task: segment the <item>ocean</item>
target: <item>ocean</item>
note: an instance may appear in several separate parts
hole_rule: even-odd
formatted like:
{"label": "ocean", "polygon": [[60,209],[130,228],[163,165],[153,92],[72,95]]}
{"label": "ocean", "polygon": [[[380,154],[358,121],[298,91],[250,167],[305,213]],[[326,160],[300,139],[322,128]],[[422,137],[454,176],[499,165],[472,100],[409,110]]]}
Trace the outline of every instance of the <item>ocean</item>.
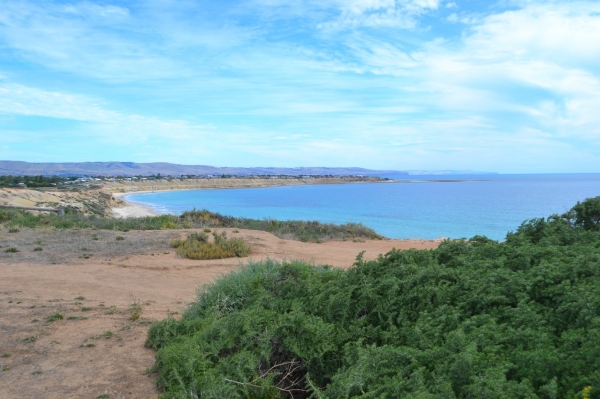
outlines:
{"label": "ocean", "polygon": [[[369,183],[322,185],[308,185],[256,188],[176,191],[135,194],[127,196],[125,200],[151,206],[156,212],[179,214],[185,210],[204,209],[230,216],[287,220],[295,219],[337,223],[354,222],[361,223],[390,238],[469,238],[475,235],[483,235],[496,240],[503,240],[507,232],[516,230],[524,220],[563,213],[579,201],[600,195],[600,174],[542,174],[536,175],[483,175],[421,176],[387,175],[382,177],[412,181],[408,183]],[[465,180],[458,182],[432,182],[440,179]]]}

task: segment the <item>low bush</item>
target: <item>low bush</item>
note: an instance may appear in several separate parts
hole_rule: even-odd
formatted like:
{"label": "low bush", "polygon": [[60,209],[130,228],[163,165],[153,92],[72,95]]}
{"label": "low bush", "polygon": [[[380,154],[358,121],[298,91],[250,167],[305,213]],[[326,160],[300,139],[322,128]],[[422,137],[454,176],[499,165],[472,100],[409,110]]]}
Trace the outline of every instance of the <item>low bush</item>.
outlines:
{"label": "low bush", "polygon": [[227,238],[226,232],[219,233],[215,232],[212,233],[213,241],[209,241],[209,237],[207,233],[203,232],[189,234],[186,239],[176,239],[171,242],[171,246],[176,249],[178,255],[192,259],[220,259],[234,257],[246,257],[250,252],[250,248],[243,238]]}
{"label": "low bush", "polygon": [[384,238],[373,230],[359,223],[347,223],[339,225],[330,223],[323,223],[316,221],[306,221],[292,220],[282,221],[271,219],[262,219],[238,218],[222,215],[205,210],[194,210],[183,212],[180,218],[194,225],[213,227],[236,228],[255,230],[268,231],[281,238],[288,238],[300,240],[306,242],[317,242],[331,240],[346,240],[355,238],[380,239]]}
{"label": "low bush", "polygon": [[385,398],[600,398],[600,234],[594,209],[584,205],[587,219],[580,223],[568,214],[526,221],[502,243],[478,235],[469,240],[445,241],[435,250],[394,250],[373,261],[364,261],[360,255],[353,267],[346,270],[303,263],[266,261],[253,263],[203,288],[180,320],[168,318],[151,326],[146,345],[157,349],[155,369],[165,398],[286,398]]}
{"label": "low bush", "polygon": [[88,228],[121,231],[138,230],[183,229],[193,228],[209,230],[216,227],[267,231],[281,238],[300,240],[306,242],[320,242],[330,240],[377,239],[385,238],[373,230],[359,223],[348,223],[339,225],[314,221],[301,221],[295,220],[281,221],[269,219],[254,219],[225,216],[205,210],[198,210],[186,211],[181,216],[169,215],[151,216],[147,217],[114,219],[93,215],[88,216],[78,213],[67,213],[61,216],[54,214],[44,214],[34,215],[28,212],[19,210],[0,210],[0,224],[4,224],[10,231],[18,232],[18,227],[31,228],[56,228],[61,229]]}
{"label": "low bush", "polygon": [[61,320],[65,317],[60,313],[56,313],[47,317],[45,321],[48,323],[51,323],[60,320]]}

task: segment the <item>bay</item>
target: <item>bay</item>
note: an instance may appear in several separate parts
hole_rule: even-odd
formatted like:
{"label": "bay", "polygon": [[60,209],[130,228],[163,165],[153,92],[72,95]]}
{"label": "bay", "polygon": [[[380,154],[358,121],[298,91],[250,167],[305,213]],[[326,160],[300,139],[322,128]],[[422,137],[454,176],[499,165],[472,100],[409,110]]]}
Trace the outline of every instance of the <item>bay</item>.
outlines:
{"label": "bay", "polygon": [[[352,222],[361,223],[390,238],[467,238],[477,235],[485,235],[492,239],[503,240],[508,231],[513,231],[525,220],[565,212],[579,201],[600,195],[600,174],[548,174],[544,175],[483,175],[423,176],[389,175],[385,177],[411,181],[400,183],[369,183],[322,185],[307,185],[255,188],[171,191],[128,195],[126,200],[143,204],[151,207],[158,212],[179,214],[185,210],[204,209],[230,216],[287,220],[313,220],[336,223]],[[441,179],[464,180],[457,182],[435,182]]]}

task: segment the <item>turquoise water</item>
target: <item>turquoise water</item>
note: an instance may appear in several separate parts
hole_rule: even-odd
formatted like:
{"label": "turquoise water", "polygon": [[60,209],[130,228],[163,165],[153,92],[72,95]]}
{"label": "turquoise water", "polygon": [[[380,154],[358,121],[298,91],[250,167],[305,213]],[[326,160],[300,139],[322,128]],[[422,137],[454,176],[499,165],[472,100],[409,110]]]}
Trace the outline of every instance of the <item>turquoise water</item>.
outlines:
{"label": "turquoise water", "polygon": [[[450,176],[386,176],[401,179],[412,179],[414,183],[385,183],[289,186],[285,187],[177,191],[129,195],[126,200],[151,206],[160,213],[178,213],[195,208],[238,217],[313,220],[338,223],[359,222],[390,238],[468,238],[478,234],[499,240],[503,240],[507,232],[515,230],[524,220],[563,212],[569,209],[578,201],[600,195],[600,174],[556,174],[552,175],[504,175]],[[427,182],[436,179],[482,179],[486,181],[471,181],[448,183]]]}

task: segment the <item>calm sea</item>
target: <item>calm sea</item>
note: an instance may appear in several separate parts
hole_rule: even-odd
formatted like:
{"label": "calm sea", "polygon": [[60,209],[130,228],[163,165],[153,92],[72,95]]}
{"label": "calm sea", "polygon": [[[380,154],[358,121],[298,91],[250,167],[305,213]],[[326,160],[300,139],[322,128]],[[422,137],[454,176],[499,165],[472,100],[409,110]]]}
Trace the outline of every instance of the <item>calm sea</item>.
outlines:
{"label": "calm sea", "polygon": [[[150,206],[160,213],[178,213],[195,208],[238,217],[313,220],[338,223],[359,222],[390,238],[468,238],[478,234],[499,240],[503,240],[507,232],[515,230],[524,220],[564,212],[581,200],[600,195],[600,174],[550,174],[544,175],[397,176],[389,175],[384,177],[414,181],[410,183],[388,183],[290,186],[284,187],[176,191],[129,195],[126,200]],[[484,181],[445,182],[431,182],[437,179],[459,179]]]}

